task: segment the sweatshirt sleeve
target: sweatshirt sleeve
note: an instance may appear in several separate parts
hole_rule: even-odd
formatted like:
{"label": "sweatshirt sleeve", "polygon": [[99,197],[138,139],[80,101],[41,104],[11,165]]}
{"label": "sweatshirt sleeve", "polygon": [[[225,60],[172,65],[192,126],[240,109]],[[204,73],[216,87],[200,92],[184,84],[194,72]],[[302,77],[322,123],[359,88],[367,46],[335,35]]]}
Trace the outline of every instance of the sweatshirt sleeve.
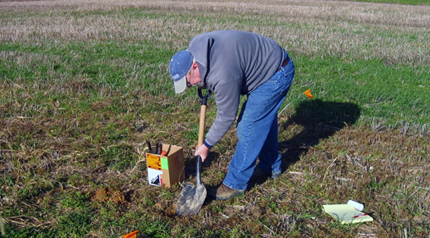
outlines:
{"label": "sweatshirt sleeve", "polygon": [[240,92],[242,79],[230,79],[222,80],[218,81],[214,88],[215,96],[217,107],[217,114],[214,122],[206,135],[205,144],[210,147],[218,143],[230,128],[233,123],[235,122],[240,102]]}

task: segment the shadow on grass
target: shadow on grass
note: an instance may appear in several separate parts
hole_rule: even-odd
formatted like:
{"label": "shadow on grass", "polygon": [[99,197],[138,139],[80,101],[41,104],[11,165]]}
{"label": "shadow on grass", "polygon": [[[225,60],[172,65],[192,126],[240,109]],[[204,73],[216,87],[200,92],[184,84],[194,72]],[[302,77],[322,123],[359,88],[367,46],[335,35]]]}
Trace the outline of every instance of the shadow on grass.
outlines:
{"label": "shadow on grass", "polygon": [[[194,156],[190,158],[185,158],[184,162],[185,168],[185,179],[188,180],[195,178],[196,173],[196,169],[197,157]],[[212,161],[213,161],[220,157],[219,153],[210,151],[210,152],[206,160],[202,164],[201,172],[202,172],[207,169],[211,165]]]}
{"label": "shadow on grass", "polygon": [[329,102],[318,100],[308,100],[300,103],[297,108],[295,113],[287,122],[281,123],[279,130],[285,130],[292,124],[300,125],[304,128],[301,132],[290,139],[279,143],[279,151],[285,151],[282,155],[282,172],[286,172],[287,168],[299,160],[301,155],[307,153],[309,147],[317,145],[322,139],[325,139],[331,136],[346,126],[353,125],[358,120],[361,112],[357,104],[349,103]]}
{"label": "shadow on grass", "polygon": [[[279,131],[287,130],[290,125],[299,125],[303,127],[302,131],[294,136],[290,139],[279,143],[279,149],[282,153],[282,161],[281,168],[283,173],[293,164],[299,160],[301,155],[307,153],[309,147],[317,145],[320,141],[322,139],[328,138],[346,126],[352,125],[357,121],[360,116],[360,108],[355,104],[350,103],[328,102],[317,100],[308,100],[300,103],[296,109],[296,113],[285,122],[280,122]],[[254,174],[248,186],[248,189],[261,184],[267,181],[268,177],[259,177]]]}

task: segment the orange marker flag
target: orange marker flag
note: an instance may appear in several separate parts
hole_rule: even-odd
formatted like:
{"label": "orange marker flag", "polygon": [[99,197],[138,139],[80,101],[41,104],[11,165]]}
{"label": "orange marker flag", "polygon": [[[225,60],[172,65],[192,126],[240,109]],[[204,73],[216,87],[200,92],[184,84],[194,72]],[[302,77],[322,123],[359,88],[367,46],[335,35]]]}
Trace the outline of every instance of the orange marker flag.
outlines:
{"label": "orange marker flag", "polygon": [[136,233],[139,231],[137,230],[135,231],[134,231],[123,236],[120,238],[136,238]]}
{"label": "orange marker flag", "polygon": [[313,96],[310,91],[312,90],[310,89],[307,90],[303,93],[311,99],[313,98]]}
{"label": "orange marker flag", "polygon": [[[298,95],[297,97],[290,102],[280,111],[278,115],[280,115],[292,102],[298,99],[301,95]],[[314,97],[311,93],[310,94],[311,89],[306,90],[303,94],[304,94],[311,99]]]}

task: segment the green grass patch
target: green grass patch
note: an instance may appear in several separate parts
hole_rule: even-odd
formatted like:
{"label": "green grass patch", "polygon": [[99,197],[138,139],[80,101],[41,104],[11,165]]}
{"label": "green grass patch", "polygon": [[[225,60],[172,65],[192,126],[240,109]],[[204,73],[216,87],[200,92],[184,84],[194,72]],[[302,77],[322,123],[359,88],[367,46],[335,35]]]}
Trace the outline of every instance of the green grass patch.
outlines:
{"label": "green grass patch", "polygon": [[[49,114],[54,113],[52,106],[53,102],[59,101],[61,107],[67,110],[94,111],[93,105],[95,101],[104,101],[115,91],[125,95],[139,88],[155,96],[164,94],[173,95],[171,82],[169,81],[167,72],[163,72],[159,75],[154,75],[155,65],[167,64],[169,56],[173,54],[172,50],[145,46],[127,45],[111,42],[85,45],[81,43],[68,45],[62,49],[25,47],[21,48],[13,44],[1,44],[1,49],[19,55],[32,53],[37,56],[28,58],[30,64],[21,64],[15,61],[2,60],[2,71],[4,79],[19,78],[25,80],[16,83],[28,81],[28,86],[16,91],[21,94],[28,94],[30,98],[26,98],[27,110],[17,107],[15,111],[26,112],[25,116],[33,117],[42,112]],[[362,118],[367,123],[375,119],[382,120],[384,124],[394,126],[404,122],[414,124],[424,124],[429,123],[429,109],[425,105],[430,98],[426,92],[430,86],[428,79],[429,66],[388,65],[379,60],[360,60],[348,61],[331,57],[317,58],[298,55],[293,58],[297,69],[295,81],[289,97],[297,95],[305,90],[304,86],[311,88],[317,99],[326,101],[355,103],[360,107]],[[122,106],[120,101],[113,101],[99,109],[115,114],[122,114],[128,109],[126,105]],[[80,100],[70,100],[69,95],[73,95],[77,85],[73,81],[80,77],[86,77],[85,85],[81,85],[82,91],[86,93]],[[165,110],[161,105],[151,104],[143,108],[143,112],[153,112]],[[55,59],[40,62],[41,56]],[[71,87],[69,90],[58,90],[65,85]],[[24,104],[24,100],[17,95],[16,99]],[[193,89],[185,94],[194,96]],[[13,98],[3,98],[3,102],[13,100]],[[31,82],[39,88],[29,87]],[[8,110],[9,116],[14,112]],[[137,78],[132,75],[139,74]]]}
{"label": "green grass patch", "polygon": [[[308,85],[316,99],[330,102],[349,103],[354,104],[359,107],[361,122],[368,123],[375,119],[379,121],[383,121],[385,125],[397,126],[404,122],[420,124],[426,124],[430,123],[429,117],[430,111],[426,106],[426,102],[430,100],[430,96],[427,92],[430,87],[430,84],[427,79],[430,68],[425,66],[418,67],[397,65],[395,66],[387,65],[380,61],[370,60],[369,61],[359,60],[351,62],[332,58],[326,58],[322,59],[314,58],[299,57],[295,62],[297,69],[297,76],[296,81],[289,98],[293,98],[301,92],[307,90],[303,86],[299,89],[294,86]],[[336,110],[336,104],[331,108],[325,108],[320,110],[321,115],[325,111]]]}

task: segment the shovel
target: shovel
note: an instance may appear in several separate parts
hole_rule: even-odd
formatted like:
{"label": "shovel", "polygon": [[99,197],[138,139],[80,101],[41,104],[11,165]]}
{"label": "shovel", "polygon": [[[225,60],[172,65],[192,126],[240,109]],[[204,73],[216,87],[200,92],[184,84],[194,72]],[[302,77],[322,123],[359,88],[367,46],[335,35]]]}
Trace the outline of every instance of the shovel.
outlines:
{"label": "shovel", "polygon": [[[206,188],[202,183],[200,173],[202,161],[201,157],[197,156],[197,161],[196,170],[197,168],[196,177],[196,185],[194,186],[186,184],[182,191],[177,204],[176,212],[178,216],[182,216],[193,215],[197,214],[200,210],[206,198],[207,194]],[[203,95],[200,88],[198,90],[199,97],[202,99],[201,104],[200,116],[199,131],[198,146],[203,145],[205,120],[207,101],[212,91],[208,91],[208,94],[204,96]]]}

